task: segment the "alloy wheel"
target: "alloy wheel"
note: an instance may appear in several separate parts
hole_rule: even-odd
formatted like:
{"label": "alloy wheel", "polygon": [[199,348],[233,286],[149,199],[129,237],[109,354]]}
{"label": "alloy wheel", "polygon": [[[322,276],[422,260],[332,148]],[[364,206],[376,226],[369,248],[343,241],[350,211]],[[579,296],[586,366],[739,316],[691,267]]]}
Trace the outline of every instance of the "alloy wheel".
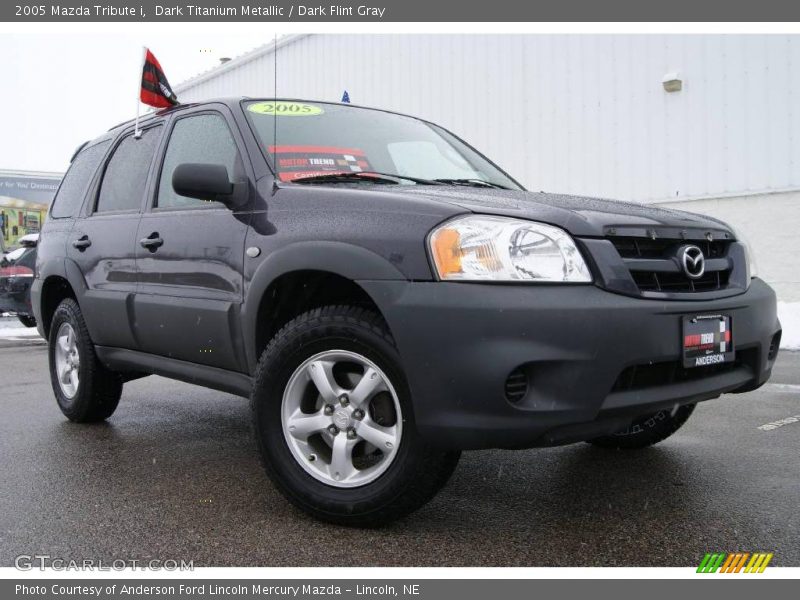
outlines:
{"label": "alloy wheel", "polygon": [[80,357],[77,344],[77,337],[71,323],[65,322],[60,325],[56,338],[55,353],[55,365],[57,378],[61,391],[67,398],[71,399],[76,395],[79,384]]}
{"label": "alloy wheel", "polygon": [[398,397],[388,377],[376,364],[360,354],[343,350],[329,350],[308,358],[292,374],[285,389],[282,404],[282,428],[289,448],[296,461],[313,477],[330,486],[346,488],[367,485],[384,473],[396,456],[402,435],[402,415]]}

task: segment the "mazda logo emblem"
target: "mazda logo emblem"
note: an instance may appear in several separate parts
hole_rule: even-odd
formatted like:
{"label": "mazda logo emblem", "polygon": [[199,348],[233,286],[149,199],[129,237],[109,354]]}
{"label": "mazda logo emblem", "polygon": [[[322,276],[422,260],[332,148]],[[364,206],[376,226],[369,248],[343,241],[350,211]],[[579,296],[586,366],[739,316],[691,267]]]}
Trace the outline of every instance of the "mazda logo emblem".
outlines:
{"label": "mazda logo emblem", "polygon": [[705,269],[705,258],[703,252],[699,247],[692,245],[682,246],[679,252],[679,259],[684,272],[690,279],[697,279],[703,276]]}
{"label": "mazda logo emblem", "polygon": [[346,429],[350,421],[350,416],[348,412],[343,409],[339,409],[334,413],[333,417],[333,421],[336,426],[340,429]]}

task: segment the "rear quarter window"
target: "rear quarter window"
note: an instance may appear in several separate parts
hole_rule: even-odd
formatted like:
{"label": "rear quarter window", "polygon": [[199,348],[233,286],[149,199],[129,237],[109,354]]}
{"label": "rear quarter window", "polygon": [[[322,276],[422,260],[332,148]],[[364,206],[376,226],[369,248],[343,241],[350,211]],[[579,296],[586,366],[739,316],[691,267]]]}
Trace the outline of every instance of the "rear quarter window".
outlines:
{"label": "rear quarter window", "polygon": [[97,170],[109,144],[108,140],[83,149],[73,161],[62,181],[58,191],[54,199],[50,214],[51,218],[66,218],[75,216],[83,201],[92,178]]}

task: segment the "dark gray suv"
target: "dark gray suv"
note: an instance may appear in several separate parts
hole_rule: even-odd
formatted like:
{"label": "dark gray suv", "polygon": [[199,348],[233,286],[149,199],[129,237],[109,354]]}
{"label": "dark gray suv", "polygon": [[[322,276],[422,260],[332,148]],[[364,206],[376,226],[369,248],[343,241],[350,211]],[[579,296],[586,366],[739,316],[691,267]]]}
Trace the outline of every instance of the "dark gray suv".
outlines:
{"label": "dark gray suv", "polygon": [[463,449],[526,448],[584,441],[607,448],[641,448],[667,438],[687,420],[697,402],[759,387],[769,378],[778,350],[780,332],[774,292],[755,276],[748,247],[727,224],[706,217],[634,204],[527,191],[475,149],[437,125],[404,115],[346,105],[294,100],[230,99],[178,106],[149,116],[138,131],[127,122],[79,148],[53,202],[40,242],[32,299],[39,329],[48,340],[52,386],[61,411],[74,422],[102,421],[114,413],[126,381],[153,373],[251,398],[254,431],[267,473],[291,502],[322,520],[362,526],[382,525],[423,505],[447,482]]}

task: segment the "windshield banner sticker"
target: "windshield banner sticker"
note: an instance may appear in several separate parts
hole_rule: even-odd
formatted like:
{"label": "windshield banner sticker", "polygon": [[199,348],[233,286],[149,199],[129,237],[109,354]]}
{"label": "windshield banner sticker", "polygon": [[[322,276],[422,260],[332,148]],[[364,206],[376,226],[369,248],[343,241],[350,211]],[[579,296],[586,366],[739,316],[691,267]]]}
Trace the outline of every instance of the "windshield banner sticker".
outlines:
{"label": "windshield banner sticker", "polygon": [[293,102],[261,102],[249,105],[246,109],[251,112],[264,115],[291,116],[316,116],[324,113],[324,110],[318,106],[309,104]]}
{"label": "windshield banner sticker", "polygon": [[303,177],[308,177],[331,174],[370,171],[371,167],[364,152],[359,149],[337,147],[289,145],[285,146],[270,146],[269,150],[276,158],[280,181],[290,181]]}

